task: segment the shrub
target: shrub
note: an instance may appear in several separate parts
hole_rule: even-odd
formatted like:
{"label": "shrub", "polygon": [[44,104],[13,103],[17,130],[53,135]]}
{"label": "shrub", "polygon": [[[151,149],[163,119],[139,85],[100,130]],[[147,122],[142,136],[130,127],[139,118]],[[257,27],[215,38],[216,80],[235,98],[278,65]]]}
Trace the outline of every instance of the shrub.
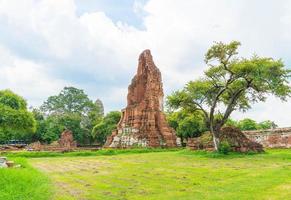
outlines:
{"label": "shrub", "polygon": [[218,151],[223,154],[227,154],[231,151],[231,147],[229,143],[226,141],[222,141],[219,146]]}

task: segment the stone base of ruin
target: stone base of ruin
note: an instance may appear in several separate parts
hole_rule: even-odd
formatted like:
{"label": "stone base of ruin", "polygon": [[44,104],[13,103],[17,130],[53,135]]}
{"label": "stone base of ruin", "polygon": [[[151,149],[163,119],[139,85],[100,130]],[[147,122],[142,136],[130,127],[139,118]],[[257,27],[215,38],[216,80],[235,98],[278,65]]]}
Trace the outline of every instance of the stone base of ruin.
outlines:
{"label": "stone base of ruin", "polygon": [[[115,129],[109,137],[108,137],[106,142],[105,147],[116,148],[120,148],[143,147],[176,147],[181,144],[180,139],[175,136],[174,131],[167,124],[165,117],[163,113],[158,111],[155,115],[159,115],[159,122],[162,124],[159,126],[155,125],[153,121],[153,127],[147,127],[136,129],[132,127],[124,127],[120,126],[116,131]],[[162,126],[162,130],[158,129]]]}
{"label": "stone base of ruin", "polygon": [[[248,151],[257,152],[263,152],[263,146],[260,144],[256,142],[252,141],[245,136],[244,133],[237,128],[233,127],[224,127],[223,129],[222,127],[220,141],[227,141],[230,145],[233,151],[240,152],[250,152]],[[205,135],[202,136],[197,138],[193,138],[189,139],[187,145],[190,149],[194,150],[198,150],[201,149],[213,151],[214,149],[214,145],[212,140],[212,136],[208,131],[208,137],[205,141]]]}

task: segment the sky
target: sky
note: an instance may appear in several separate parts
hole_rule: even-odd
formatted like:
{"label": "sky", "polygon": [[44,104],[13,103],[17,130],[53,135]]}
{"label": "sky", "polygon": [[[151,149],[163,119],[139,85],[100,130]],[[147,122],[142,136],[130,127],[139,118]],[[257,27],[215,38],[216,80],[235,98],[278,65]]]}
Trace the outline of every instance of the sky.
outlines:
{"label": "sky", "polygon": [[[25,98],[30,106],[36,107],[42,104],[49,96],[58,94],[64,86],[73,86],[84,90],[93,101],[98,98],[103,101],[106,111],[119,110],[126,106],[127,88],[136,71],[139,54],[145,49],[150,49],[156,64],[162,72],[165,96],[183,87],[188,81],[196,79],[203,75],[206,66],[203,61],[205,53],[214,41],[221,41],[226,43],[235,40],[241,41],[242,45],[239,50],[242,57],[250,57],[254,54],[261,56],[282,59],[287,67],[291,69],[291,0],[274,1],[270,0],[124,0],[0,0],[0,89],[10,89]],[[271,95],[266,102],[258,103],[245,113],[234,112],[232,118],[239,119],[249,117],[258,121],[269,120],[275,121],[281,127],[291,126],[291,117],[287,117],[291,112],[291,98],[286,102],[282,102]]]}

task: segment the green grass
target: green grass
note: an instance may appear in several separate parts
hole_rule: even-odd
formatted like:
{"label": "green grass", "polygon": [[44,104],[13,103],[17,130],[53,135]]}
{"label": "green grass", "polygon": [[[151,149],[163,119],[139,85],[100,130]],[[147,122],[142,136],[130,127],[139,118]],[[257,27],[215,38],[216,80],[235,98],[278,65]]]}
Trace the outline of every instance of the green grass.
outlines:
{"label": "green grass", "polygon": [[21,151],[23,152],[4,152],[0,153],[1,156],[14,157],[18,158],[19,157],[26,158],[30,158],[51,157],[77,157],[92,156],[109,155],[130,154],[144,153],[161,152],[177,151],[182,149],[174,148],[170,149],[156,148],[139,148],[135,149],[105,149],[93,151],[83,151],[63,152],[51,152],[47,151],[33,152]]}
{"label": "green grass", "polygon": [[[24,199],[35,200],[39,199],[66,200],[76,199],[135,200],[169,200],[218,199],[235,200],[279,199],[286,200],[291,198],[291,149],[268,150],[261,154],[244,154],[232,153],[225,155],[200,151],[179,150],[149,149],[137,149],[133,150],[103,150],[99,152],[74,152],[62,154],[57,153],[37,152],[9,154],[12,158],[24,163],[25,169],[14,169],[0,170],[0,184],[3,184],[2,178],[4,174],[6,180],[12,177],[4,190],[0,187],[0,199]],[[27,198],[18,198],[28,192],[32,194]],[[15,158],[20,155],[27,158],[24,159]],[[28,179],[34,179],[33,183],[28,183]],[[18,185],[22,185],[22,190],[18,189]],[[50,176],[50,183],[46,177]],[[6,191],[15,191],[10,194]],[[48,191],[54,191],[53,195]]]}
{"label": "green grass", "polygon": [[7,200],[48,200],[52,195],[53,187],[50,182],[48,177],[42,173],[35,169],[30,166],[25,159],[15,158],[14,161],[21,164],[22,168],[4,169],[0,169],[0,199]]}

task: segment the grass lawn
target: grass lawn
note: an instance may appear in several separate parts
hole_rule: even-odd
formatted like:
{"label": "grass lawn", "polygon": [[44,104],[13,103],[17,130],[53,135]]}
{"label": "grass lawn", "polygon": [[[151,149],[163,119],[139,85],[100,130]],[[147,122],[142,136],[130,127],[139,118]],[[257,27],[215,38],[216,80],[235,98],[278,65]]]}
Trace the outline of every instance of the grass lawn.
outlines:
{"label": "grass lawn", "polygon": [[[192,152],[185,150],[144,153],[138,152],[108,153],[113,155],[80,154],[56,155],[52,154],[53,157],[43,155],[38,158],[26,158],[28,163],[35,168],[28,167],[23,169],[0,170],[0,199],[31,200],[45,199],[62,200],[78,199],[82,200],[89,199],[111,199],[136,200],[140,199],[165,200],[172,200],[221,199],[248,199],[279,199],[286,200],[291,199],[291,149],[287,150],[268,150],[265,154],[243,155],[237,154],[223,155],[201,152]],[[35,181],[27,186],[25,192],[32,192],[31,198],[16,198],[25,190],[16,189],[22,180],[26,181],[30,178]],[[6,189],[2,188],[4,174],[6,182],[12,176],[12,181],[8,181]],[[7,188],[13,189],[15,193],[7,193]],[[29,157],[27,153],[21,156]],[[30,177],[27,171],[32,172]],[[47,175],[51,180],[46,180]],[[18,155],[9,155],[13,157]]]}
{"label": "grass lawn", "polygon": [[49,180],[49,177],[35,169],[30,166],[25,159],[17,158],[13,160],[22,165],[22,168],[8,169],[0,169],[0,200],[48,200],[52,196],[53,186]]}

